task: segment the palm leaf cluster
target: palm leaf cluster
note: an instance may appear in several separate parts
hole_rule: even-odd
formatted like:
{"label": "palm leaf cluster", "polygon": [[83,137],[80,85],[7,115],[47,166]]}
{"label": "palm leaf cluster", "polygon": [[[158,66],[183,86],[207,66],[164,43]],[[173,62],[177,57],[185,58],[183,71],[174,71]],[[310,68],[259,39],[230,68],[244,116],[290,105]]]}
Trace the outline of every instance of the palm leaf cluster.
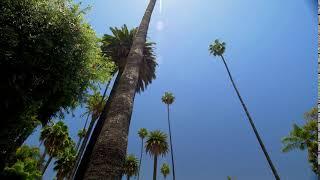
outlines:
{"label": "palm leaf cluster", "polygon": [[152,131],[150,132],[146,142],[146,152],[150,154],[151,155],[157,156],[160,155],[164,156],[165,155],[168,153],[169,146],[167,140],[167,135],[164,133],[158,130],[154,131]]}
{"label": "palm leaf cluster", "polygon": [[128,179],[133,176],[137,175],[137,174],[139,170],[139,160],[133,155],[128,155],[126,158],[124,165],[124,168],[123,168],[126,175],[127,175]]}
{"label": "palm leaf cluster", "polygon": [[168,164],[164,163],[161,167],[161,172],[163,175],[166,180],[167,175],[170,173],[170,168]]}
{"label": "palm leaf cluster", "polygon": [[76,156],[76,152],[74,148],[74,146],[69,147],[71,148],[66,148],[60,155],[55,163],[55,165],[54,170],[57,171],[57,175],[58,180],[68,176],[69,174],[73,168]]}
{"label": "palm leaf cluster", "polygon": [[168,105],[172,104],[174,102],[175,98],[173,94],[174,93],[169,92],[165,92],[165,93],[162,97],[162,102]]}
{"label": "palm leaf cluster", "polygon": [[[105,34],[102,39],[102,44],[101,48],[104,55],[112,60],[117,66],[120,73],[120,77],[124,69],[126,64],[127,64],[126,60],[132,46],[134,37],[137,32],[137,28],[129,30],[125,24],[120,28],[114,27],[113,29],[111,26],[110,30],[113,35]],[[155,71],[156,66],[157,66],[155,53],[154,52],[154,47],[155,43],[151,42],[146,42],[143,51],[143,59],[142,63],[140,67],[138,84],[137,88],[137,92],[144,91],[147,86],[151,84],[152,80],[156,78]]]}
{"label": "palm leaf cluster", "polygon": [[215,56],[219,56],[223,55],[223,54],[225,51],[225,47],[226,43],[224,42],[221,43],[217,38],[212,45],[211,43],[209,47],[209,52]]}

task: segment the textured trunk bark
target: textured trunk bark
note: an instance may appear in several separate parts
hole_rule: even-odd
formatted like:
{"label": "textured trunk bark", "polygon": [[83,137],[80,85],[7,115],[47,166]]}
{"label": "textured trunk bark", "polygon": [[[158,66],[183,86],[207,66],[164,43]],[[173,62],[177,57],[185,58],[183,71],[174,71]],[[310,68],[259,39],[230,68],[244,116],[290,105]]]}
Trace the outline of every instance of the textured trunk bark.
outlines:
{"label": "textured trunk bark", "polygon": [[153,180],[156,180],[157,174],[157,155],[154,155],[154,165],[153,176]]}
{"label": "textured trunk bark", "polygon": [[140,180],[140,171],[142,158],[143,152],[143,138],[141,138],[141,146],[140,159],[139,164],[138,177],[137,179]]}
{"label": "textured trunk bark", "polygon": [[171,156],[172,164],[173,180],[175,180],[175,171],[174,160],[174,156],[172,144],[171,129],[170,117],[170,113],[169,104],[167,106],[167,114],[168,120],[169,132],[170,144]]}
{"label": "textured trunk bark", "polygon": [[[88,161],[84,161],[84,179],[106,179],[108,180],[121,179],[123,170],[122,169],[126,154],[127,144],[127,140],[134,99],[139,75],[139,70],[143,57],[143,49],[146,39],[149,24],[156,0],[150,0],[149,4],[143,18],[133,42],[130,52],[127,59],[127,63],[123,73],[122,74],[118,86],[115,91],[114,96],[110,99],[110,103],[107,103],[104,111],[100,117],[99,121],[95,129],[95,137],[92,137],[92,142],[90,139],[91,144],[87,154],[89,157]],[[79,179],[83,179],[80,174]]]}
{"label": "textured trunk bark", "polygon": [[225,60],[223,56],[221,54],[221,57],[222,59],[229,76],[230,79],[235,90],[240,101],[245,112],[247,116],[251,126],[259,143],[271,169],[275,178],[275,179],[280,180],[280,178],[277,172],[277,171],[274,166],[263,143],[257,130],[252,119],[246,106],[236,86],[229,69]]}
{"label": "textured trunk bark", "polygon": [[[70,174],[69,178],[67,179],[72,179],[72,178],[75,174],[77,170],[79,164],[81,160],[82,156],[84,152],[89,139],[90,135],[93,130],[93,127],[95,122],[92,118],[88,128],[85,136],[79,150],[77,154],[77,156],[73,169]],[[102,103],[102,101],[106,95],[108,89],[110,84],[111,80],[109,80],[104,91],[102,98],[100,103]],[[120,78],[119,74],[123,73],[122,72],[118,72],[118,74],[115,80],[113,85],[113,89],[116,88]],[[89,117],[90,113],[89,113],[87,117],[86,124],[85,122],[84,128],[86,127],[87,121]],[[112,95],[112,90],[111,93]],[[78,151],[78,148],[77,149]]]}
{"label": "textured trunk bark", "polygon": [[46,165],[44,167],[42,171],[42,176],[44,174],[47,168],[52,160],[53,157],[51,155],[46,163]]}

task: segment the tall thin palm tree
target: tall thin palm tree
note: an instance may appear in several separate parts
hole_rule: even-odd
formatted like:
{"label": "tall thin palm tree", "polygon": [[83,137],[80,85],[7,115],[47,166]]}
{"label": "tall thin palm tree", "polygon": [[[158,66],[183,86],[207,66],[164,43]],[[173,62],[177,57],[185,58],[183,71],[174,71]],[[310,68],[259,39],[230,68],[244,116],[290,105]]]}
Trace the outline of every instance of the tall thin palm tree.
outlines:
{"label": "tall thin palm tree", "polygon": [[257,130],[246,106],[238,90],[237,86],[236,86],[231,74],[224,57],[223,55],[225,51],[225,42],[220,43],[218,39],[214,41],[214,43],[209,46],[209,51],[212,55],[221,57],[222,60],[228,73],[230,79],[238,97],[246,114],[252,128],[258,141],[263,152],[267,160],[275,178],[275,179],[280,180],[280,178],[278,174],[276,169],[273,164],[270,157],[269,156],[264,144],[260,137],[260,136]]}
{"label": "tall thin palm tree", "polygon": [[168,174],[169,176],[170,170],[170,168],[168,164],[164,163],[161,167],[161,173],[163,174],[164,178],[165,180]]}
{"label": "tall thin palm tree", "polygon": [[163,156],[167,154],[169,149],[168,147],[167,136],[166,134],[158,130],[150,132],[146,141],[146,146],[145,146],[147,154],[148,153],[154,157],[154,163],[153,176],[153,180],[156,180],[157,174],[157,160],[159,155],[161,155]]}
{"label": "tall thin palm tree", "polygon": [[138,132],[138,134],[141,139],[141,147],[140,158],[139,165],[138,176],[138,180],[140,179],[140,173],[142,160],[143,150],[144,138],[147,137],[148,133],[147,129],[145,128],[141,128]]}
{"label": "tall thin palm tree", "polygon": [[171,125],[170,118],[170,105],[174,102],[175,98],[173,94],[170,92],[165,92],[165,93],[162,97],[162,102],[166,104],[167,106],[167,117],[169,129],[170,148],[171,152],[172,169],[173,175],[173,180],[175,180],[175,174],[174,157],[172,141]]}
{"label": "tall thin palm tree", "polygon": [[96,179],[104,178],[105,179],[120,179],[122,176],[122,167],[124,163],[126,154],[128,134],[134,99],[138,87],[138,83],[141,69],[143,64],[144,50],[148,29],[152,13],[156,3],[156,0],[150,0],[149,4],[134,38],[133,43],[127,58],[125,67],[118,84],[114,91],[111,92],[110,98],[106,105],[106,106],[98,121],[89,143],[86,151],[83,157],[89,157],[82,160],[83,164],[78,169],[79,175],[75,176],[78,178],[85,179],[91,178]]}
{"label": "tall thin palm tree", "polygon": [[131,177],[137,174],[139,170],[138,165],[138,159],[133,155],[128,155],[126,158],[124,165],[124,174],[128,175],[127,176],[127,180],[130,180]]}
{"label": "tall thin palm tree", "polygon": [[78,150],[83,138],[86,136],[86,129],[84,128],[79,130],[77,136],[78,134],[79,139],[76,146],[76,152]]}
{"label": "tall thin palm tree", "polygon": [[45,147],[45,151],[44,153],[49,155],[49,159],[47,161],[45,165],[42,169],[42,175],[45,172],[53,157],[57,157],[61,151],[62,151],[67,147],[70,145],[68,130],[68,127],[61,121],[60,121],[56,123],[52,123],[44,127],[41,132],[40,137],[40,141],[43,141],[43,143]]}

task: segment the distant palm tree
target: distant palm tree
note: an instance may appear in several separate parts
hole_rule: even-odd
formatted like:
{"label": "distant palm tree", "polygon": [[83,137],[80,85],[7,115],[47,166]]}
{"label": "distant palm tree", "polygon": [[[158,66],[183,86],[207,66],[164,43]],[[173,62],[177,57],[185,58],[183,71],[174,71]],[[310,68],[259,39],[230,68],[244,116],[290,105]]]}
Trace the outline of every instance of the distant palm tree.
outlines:
{"label": "distant palm tree", "polygon": [[77,144],[76,147],[76,151],[77,151],[80,145],[82,140],[86,135],[86,129],[82,128],[84,129],[81,129],[79,130],[77,136],[78,134],[79,139]]}
{"label": "distant palm tree", "polygon": [[163,174],[164,178],[165,180],[167,176],[170,172],[170,168],[168,164],[164,163],[161,168],[161,173]]}
{"label": "distant palm tree", "polygon": [[41,132],[40,137],[40,141],[43,141],[44,147],[45,145],[45,150],[44,154],[48,154],[49,155],[49,159],[47,161],[45,165],[42,169],[42,175],[45,172],[53,157],[57,157],[61,151],[62,151],[67,147],[70,145],[69,137],[68,128],[62,121],[60,121],[56,123],[52,123],[44,127]]}
{"label": "distant palm tree", "polygon": [[169,108],[172,103],[173,103],[175,99],[174,95],[170,92],[165,92],[165,93],[162,97],[162,102],[166,104],[167,106],[167,115],[169,130],[170,146],[171,153],[172,167],[173,176],[173,180],[175,180],[175,173],[174,158],[172,138],[171,130],[170,113],[170,108]]}
{"label": "distant palm tree", "polygon": [[153,180],[156,180],[157,174],[157,159],[159,155],[165,156],[168,152],[168,148],[167,135],[164,133],[158,130],[157,130],[149,133],[148,138],[146,141],[146,152],[153,156],[154,156],[154,165],[153,176]]}
{"label": "distant palm tree", "polygon": [[124,172],[127,176],[127,180],[130,180],[131,177],[137,174],[139,170],[138,163],[138,159],[133,155],[128,155],[126,158],[124,165]]}
{"label": "distant palm tree", "polygon": [[312,167],[312,170],[318,175],[320,175],[320,171],[319,173],[317,158],[318,154],[318,126],[317,122],[318,118],[317,116],[318,112],[318,108],[313,108],[310,112],[306,113],[305,118],[306,122],[304,125],[300,126],[296,124],[293,125],[293,129],[288,136],[283,138],[282,142],[284,146],[282,150],[282,152],[288,152],[296,149],[300,150],[304,150],[307,149],[308,151],[308,159]]}
{"label": "distant palm tree", "polygon": [[115,90],[111,92],[109,100],[106,104],[106,107],[97,123],[93,132],[82,161],[78,169],[79,174],[75,177],[81,179],[89,178],[98,179],[102,178],[109,179],[119,179],[122,175],[122,167],[125,160],[130,123],[134,101],[135,95],[139,87],[139,79],[144,76],[141,70],[143,69],[145,52],[144,51],[151,16],[157,0],[150,0],[138,29],[133,39],[133,42],[128,55],[126,58],[126,64],[121,76],[119,79],[119,83]]}
{"label": "distant palm tree", "polygon": [[75,162],[76,154],[75,146],[74,142],[70,139],[68,140],[72,143],[70,143],[70,147],[65,148],[63,152],[60,153],[55,164],[54,170],[57,171],[56,177],[57,175],[57,180],[63,180],[63,179],[68,177],[70,174],[73,168]]}
{"label": "distant palm tree", "polygon": [[215,40],[214,43],[209,46],[209,52],[215,56],[220,56],[223,62],[228,73],[229,77],[236,92],[238,97],[247,116],[251,126],[261,147],[274,175],[277,180],[280,180],[280,178],[272,162],[264,145],[256,128],[253,121],[245,104],[236,86],[231,74],[224,57],[223,55],[225,51],[225,42],[220,43],[219,40]]}
{"label": "distant palm tree", "polygon": [[139,165],[138,176],[138,180],[140,179],[140,172],[142,160],[143,150],[144,139],[148,134],[148,132],[146,128],[141,128],[138,132],[138,134],[141,139],[141,147],[140,158]]}

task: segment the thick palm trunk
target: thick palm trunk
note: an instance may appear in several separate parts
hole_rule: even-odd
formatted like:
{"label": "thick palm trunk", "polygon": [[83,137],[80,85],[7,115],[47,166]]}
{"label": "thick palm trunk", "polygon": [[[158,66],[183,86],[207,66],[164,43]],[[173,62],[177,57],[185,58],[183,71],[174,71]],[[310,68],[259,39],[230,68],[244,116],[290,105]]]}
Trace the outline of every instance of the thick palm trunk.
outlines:
{"label": "thick palm trunk", "polygon": [[245,112],[247,116],[251,126],[259,143],[266,158],[272,171],[274,175],[275,179],[280,180],[280,178],[270,158],[262,140],[261,139],[259,134],[249,113],[247,108],[233,80],[232,76],[225,60],[223,56],[221,54],[221,57],[226,68],[230,79],[235,90],[240,101]]}
{"label": "thick palm trunk", "polygon": [[52,160],[52,158],[54,157],[50,156],[43,169],[42,170],[42,176],[44,174],[47,168]]}
{"label": "thick palm trunk", "polygon": [[153,176],[153,180],[156,180],[157,174],[157,155],[154,155],[154,163]]}
{"label": "thick palm trunk", "polygon": [[102,179],[110,180],[121,179],[122,175],[122,167],[125,159],[127,146],[127,141],[131,116],[135,94],[139,76],[140,67],[143,57],[143,49],[146,39],[149,24],[156,0],[150,0],[149,4],[135,37],[128,57],[126,66],[121,76],[118,87],[116,87],[114,94],[110,98],[100,118],[92,136],[84,157],[88,157],[91,159],[86,159],[81,169],[79,170],[81,174],[82,169],[84,173],[84,178],[79,174],[78,179]]}
{"label": "thick palm trunk", "polygon": [[138,177],[137,179],[140,180],[140,174],[141,164],[143,152],[143,138],[141,138],[141,146],[140,159],[139,164]]}
{"label": "thick palm trunk", "polygon": [[174,156],[172,143],[171,130],[170,115],[169,103],[167,106],[167,114],[168,120],[169,132],[170,148],[171,152],[172,168],[173,176],[173,180],[175,180],[175,171],[174,160]]}

